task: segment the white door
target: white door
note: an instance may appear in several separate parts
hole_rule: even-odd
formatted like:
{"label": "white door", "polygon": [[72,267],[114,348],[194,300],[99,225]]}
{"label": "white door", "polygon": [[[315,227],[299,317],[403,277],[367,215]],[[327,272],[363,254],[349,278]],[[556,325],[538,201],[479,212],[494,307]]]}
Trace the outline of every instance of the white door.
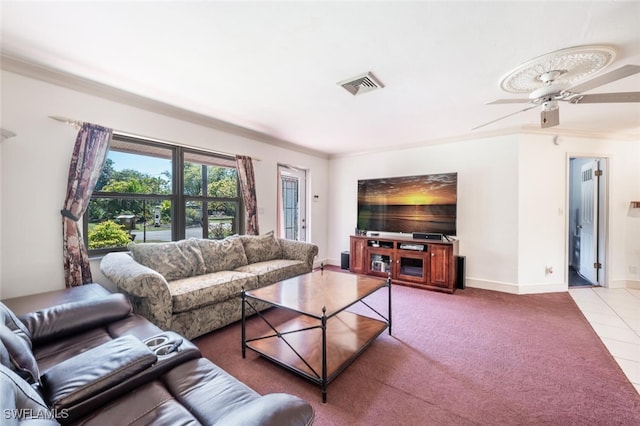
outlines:
{"label": "white door", "polygon": [[597,284],[598,280],[598,268],[595,267],[598,260],[598,228],[598,176],[597,178],[598,164],[597,160],[581,166],[581,185],[580,189],[581,195],[579,219],[578,227],[580,236],[580,274],[593,284]]}
{"label": "white door", "polygon": [[287,166],[279,165],[278,170],[279,184],[278,233],[281,238],[300,241],[307,241],[306,192],[306,171]]}

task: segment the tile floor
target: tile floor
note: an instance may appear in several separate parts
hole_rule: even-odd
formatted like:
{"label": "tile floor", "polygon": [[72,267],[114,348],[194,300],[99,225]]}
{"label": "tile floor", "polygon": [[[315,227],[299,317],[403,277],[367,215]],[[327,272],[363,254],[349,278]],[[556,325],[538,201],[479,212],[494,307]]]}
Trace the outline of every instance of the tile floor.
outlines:
{"label": "tile floor", "polygon": [[640,394],[640,289],[614,289],[598,287],[590,288],[570,288],[569,293],[593,328]]}

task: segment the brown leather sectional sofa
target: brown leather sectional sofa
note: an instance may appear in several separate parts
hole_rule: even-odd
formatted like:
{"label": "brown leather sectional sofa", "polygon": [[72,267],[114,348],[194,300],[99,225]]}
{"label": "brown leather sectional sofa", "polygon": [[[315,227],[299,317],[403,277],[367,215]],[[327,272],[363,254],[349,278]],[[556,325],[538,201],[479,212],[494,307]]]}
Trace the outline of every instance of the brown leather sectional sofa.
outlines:
{"label": "brown leather sectional sofa", "polygon": [[147,320],[133,313],[129,301],[121,294],[111,294],[96,283],[85,286],[47,294],[5,300],[0,306],[0,424],[10,424],[157,425],[193,424],[228,425],[311,425],[314,418],[313,408],[308,402],[289,394],[260,395],[203,357],[195,345],[175,332],[162,330]]}

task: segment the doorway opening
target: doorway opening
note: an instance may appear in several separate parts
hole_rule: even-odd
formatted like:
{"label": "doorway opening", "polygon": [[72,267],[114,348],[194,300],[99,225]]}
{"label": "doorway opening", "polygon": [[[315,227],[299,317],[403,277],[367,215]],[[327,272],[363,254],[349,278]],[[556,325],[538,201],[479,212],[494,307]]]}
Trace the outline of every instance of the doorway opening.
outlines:
{"label": "doorway opening", "polygon": [[290,166],[282,165],[278,165],[278,215],[277,219],[278,225],[278,234],[280,238],[299,241],[307,241],[306,185],[306,170],[298,169]]}
{"label": "doorway opening", "polygon": [[607,260],[606,256],[608,239],[606,223],[608,190],[607,179],[608,169],[608,162],[607,158],[591,157],[570,157],[569,162],[569,197],[568,274],[568,287],[589,286],[606,286]]}

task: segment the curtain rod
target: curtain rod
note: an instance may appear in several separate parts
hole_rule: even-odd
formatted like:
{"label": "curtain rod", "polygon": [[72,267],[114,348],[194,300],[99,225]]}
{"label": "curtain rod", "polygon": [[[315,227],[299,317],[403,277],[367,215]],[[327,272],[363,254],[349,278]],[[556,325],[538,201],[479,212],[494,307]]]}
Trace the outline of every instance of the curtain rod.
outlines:
{"label": "curtain rod", "polygon": [[[114,134],[142,139],[168,144],[176,145],[187,148],[198,150],[205,150],[212,153],[231,157],[235,158],[237,154],[229,153],[221,151],[211,150],[207,150],[201,147],[197,147],[181,143],[171,142],[166,141],[162,140],[133,134],[117,130],[113,130]],[[53,115],[48,118],[61,122],[65,124],[72,125],[78,129],[85,123],[82,121],[60,116],[53,116]],[[251,157],[255,161],[262,161],[259,158]]]}

